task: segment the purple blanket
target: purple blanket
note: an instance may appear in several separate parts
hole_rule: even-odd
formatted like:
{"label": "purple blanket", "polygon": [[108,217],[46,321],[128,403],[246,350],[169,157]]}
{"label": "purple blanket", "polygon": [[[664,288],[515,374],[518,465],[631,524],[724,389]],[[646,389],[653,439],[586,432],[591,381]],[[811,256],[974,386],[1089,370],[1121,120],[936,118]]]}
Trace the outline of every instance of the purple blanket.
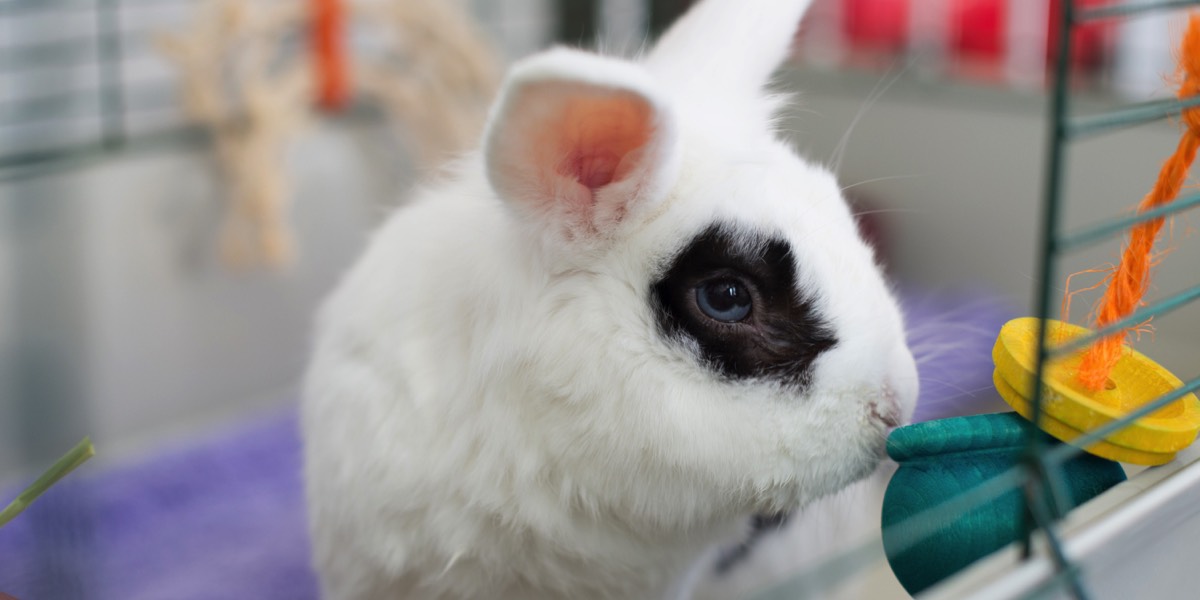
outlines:
{"label": "purple blanket", "polygon": [[[315,579],[308,562],[309,547],[305,529],[299,443],[294,412],[288,411],[239,424],[235,429],[125,465],[90,471],[87,467],[60,483],[0,533],[0,590],[23,600],[67,600],[75,598],[126,600],[252,599],[305,600],[317,598]],[[991,390],[990,349],[1000,325],[1014,315],[1009,308],[980,294],[907,296],[906,300],[911,342],[921,370],[922,394],[916,420],[1005,409]],[[15,491],[3,495],[4,503]]]}
{"label": "purple blanket", "polygon": [[309,547],[304,523],[299,442],[294,415],[289,412],[243,424],[232,431],[128,465],[88,474],[86,468],[61,482],[14,522],[0,530],[0,590],[23,600],[66,600],[76,598],[111,600],[316,599],[316,582],[308,564]]}

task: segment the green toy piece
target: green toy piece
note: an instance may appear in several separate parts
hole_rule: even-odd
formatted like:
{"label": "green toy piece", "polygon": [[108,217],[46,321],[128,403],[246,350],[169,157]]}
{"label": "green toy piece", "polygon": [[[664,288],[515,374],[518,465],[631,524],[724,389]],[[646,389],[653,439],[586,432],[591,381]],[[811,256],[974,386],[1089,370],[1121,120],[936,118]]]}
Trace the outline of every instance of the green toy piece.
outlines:
{"label": "green toy piece", "polygon": [[[939,524],[932,536],[921,537],[922,519],[910,519],[1009,472],[1019,462],[1032,434],[1042,435],[1048,447],[1061,443],[1039,432],[1022,417],[1012,412],[951,418],[915,424],[894,430],[887,442],[887,454],[900,465],[885,493],[882,513],[883,543],[891,568],[907,592],[915,595],[985,556],[1021,538],[1025,522],[1024,501],[1020,489],[1012,489],[993,500]],[[1062,478],[1070,504],[1063,509],[1072,509],[1126,479],[1121,464],[1083,453],[1062,465]],[[945,519],[944,514],[931,517]]]}

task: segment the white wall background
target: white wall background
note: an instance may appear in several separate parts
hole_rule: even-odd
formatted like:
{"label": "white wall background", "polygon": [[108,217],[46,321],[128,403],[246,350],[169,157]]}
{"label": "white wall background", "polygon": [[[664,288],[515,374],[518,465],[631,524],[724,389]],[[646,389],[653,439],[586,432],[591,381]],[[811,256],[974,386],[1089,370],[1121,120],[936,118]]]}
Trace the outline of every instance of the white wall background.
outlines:
{"label": "white wall background", "polygon": [[7,305],[3,340],[21,359],[20,376],[8,383],[15,389],[0,406],[0,419],[12,435],[0,436],[0,454],[12,468],[13,442],[23,443],[35,456],[53,452],[86,433],[116,453],[131,441],[155,439],[254,408],[290,401],[307,352],[310,320],[319,301],[358,250],[381,209],[380,190],[389,186],[369,171],[360,143],[369,134],[346,125],[317,127],[301,138],[288,161],[296,192],[292,212],[302,255],[294,268],[282,273],[232,271],[219,263],[214,247],[222,207],[213,167],[202,148],[177,148],[155,153],[122,155],[88,167],[28,181],[0,183],[0,205],[9,216],[7,244],[17,246],[14,276],[3,290],[18,301]]}

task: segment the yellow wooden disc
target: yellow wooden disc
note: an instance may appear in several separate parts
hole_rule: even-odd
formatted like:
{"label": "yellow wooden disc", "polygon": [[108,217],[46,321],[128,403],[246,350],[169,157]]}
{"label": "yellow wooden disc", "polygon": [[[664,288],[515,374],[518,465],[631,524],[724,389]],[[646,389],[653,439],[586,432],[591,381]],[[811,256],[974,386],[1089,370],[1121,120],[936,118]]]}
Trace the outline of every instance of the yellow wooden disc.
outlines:
{"label": "yellow wooden disc", "polygon": [[[1115,461],[1151,466],[1161,465],[1169,462],[1176,456],[1176,452],[1158,453],[1146,452],[1116,445],[1102,440],[1084,448],[1089,453]],[[1033,421],[1033,413],[1031,404],[1015,390],[1004,381],[999,372],[995,371],[993,377],[994,384],[1000,394],[1017,412],[1028,420]],[[1041,421],[1042,429],[1057,439],[1070,442],[1084,433],[1044,413]]]}
{"label": "yellow wooden disc", "polygon": [[[1042,390],[1043,430],[1059,439],[1069,442],[1080,435],[1123,416],[1140,406],[1182,386],[1182,382],[1168,371],[1142,354],[1128,348],[1113,370],[1105,390],[1093,392],[1079,384],[1076,375],[1083,351],[1051,361],[1045,365]],[[1114,460],[1145,465],[1163,464],[1194,441],[1200,429],[1200,401],[1192,393],[1136,421],[1086,449],[1091,453]],[[1002,329],[992,353],[996,368],[994,379],[998,392],[1020,414],[1032,420],[1031,402],[1037,355],[1038,319],[1022,318],[1008,322]],[[1089,333],[1086,328],[1051,320],[1047,322],[1050,347]]]}

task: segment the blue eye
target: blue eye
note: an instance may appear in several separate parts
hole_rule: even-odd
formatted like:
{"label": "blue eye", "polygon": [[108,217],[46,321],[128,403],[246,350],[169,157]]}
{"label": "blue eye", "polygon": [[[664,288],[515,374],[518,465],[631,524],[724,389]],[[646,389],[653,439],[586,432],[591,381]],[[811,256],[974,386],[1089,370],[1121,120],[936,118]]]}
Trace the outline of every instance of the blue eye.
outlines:
{"label": "blue eye", "polygon": [[751,312],[752,300],[745,284],[733,279],[717,279],[705,282],[696,287],[696,301],[699,308],[705,315],[715,320],[728,323],[743,321]]}

